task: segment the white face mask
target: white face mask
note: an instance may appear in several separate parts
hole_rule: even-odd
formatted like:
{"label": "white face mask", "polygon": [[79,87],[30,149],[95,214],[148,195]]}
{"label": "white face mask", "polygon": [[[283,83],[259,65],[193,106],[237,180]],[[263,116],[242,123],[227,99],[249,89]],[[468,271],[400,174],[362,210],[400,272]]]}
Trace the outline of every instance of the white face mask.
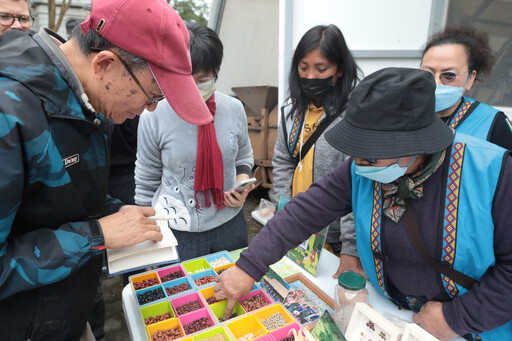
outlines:
{"label": "white face mask", "polygon": [[360,166],[356,165],[356,174],[357,174],[375,181],[382,183],[389,183],[399,178],[404,175],[407,169],[412,163],[415,159],[417,157],[416,156],[404,167],[399,166],[400,159],[396,163],[389,166],[380,167],[370,166]]}
{"label": "white face mask", "polygon": [[216,90],[215,81],[215,77],[210,80],[202,83],[196,84],[204,100],[207,101],[212,95],[215,91]]}

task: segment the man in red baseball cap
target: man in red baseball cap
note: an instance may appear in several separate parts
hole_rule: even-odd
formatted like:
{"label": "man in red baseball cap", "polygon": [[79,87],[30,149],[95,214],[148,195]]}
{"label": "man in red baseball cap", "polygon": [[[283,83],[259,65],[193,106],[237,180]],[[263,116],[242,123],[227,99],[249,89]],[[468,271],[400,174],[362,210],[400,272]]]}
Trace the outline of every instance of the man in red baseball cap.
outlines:
{"label": "man in red baseball cap", "polygon": [[44,27],[39,32],[10,30],[0,36],[0,169],[0,301],[0,335],[7,340],[77,340],[91,331],[85,325],[92,308],[103,261],[104,249],[125,247],[149,240],[160,241],[162,236],[154,220],[149,217],[155,214],[154,208],[125,205],[107,194],[111,122],[120,123],[141,114],[143,110],[154,110],[159,100],[166,97],[180,117],[190,123],[199,125],[210,122],[212,118],[191,75],[188,32],[181,19],[164,0],[93,0],[91,13],[81,25],[75,28],[69,42]]}

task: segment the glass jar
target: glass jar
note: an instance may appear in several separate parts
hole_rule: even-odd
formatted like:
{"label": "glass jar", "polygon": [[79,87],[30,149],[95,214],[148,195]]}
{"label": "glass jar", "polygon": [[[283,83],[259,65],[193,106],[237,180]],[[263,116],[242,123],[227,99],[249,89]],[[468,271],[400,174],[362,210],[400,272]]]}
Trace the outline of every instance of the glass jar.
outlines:
{"label": "glass jar", "polygon": [[338,283],[335,288],[334,298],[335,306],[335,314],[333,318],[341,332],[345,334],[353,311],[356,303],[368,303],[368,292],[366,288],[365,289],[366,281],[362,275],[352,272],[344,272],[338,276]]}

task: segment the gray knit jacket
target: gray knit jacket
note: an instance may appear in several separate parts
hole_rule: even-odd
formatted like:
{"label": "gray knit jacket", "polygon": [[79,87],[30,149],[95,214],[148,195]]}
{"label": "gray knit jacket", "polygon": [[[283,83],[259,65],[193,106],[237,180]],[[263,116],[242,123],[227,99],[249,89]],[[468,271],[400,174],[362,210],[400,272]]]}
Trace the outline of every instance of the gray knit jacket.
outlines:
{"label": "gray knit jacket", "polygon": [[[197,207],[194,195],[194,185],[198,135],[198,127],[188,123],[178,117],[166,100],[159,102],[157,109],[153,112],[145,111],[140,117],[138,132],[138,143],[135,173],[135,201],[138,205],[154,207],[157,215],[171,215],[177,219],[170,220],[173,229],[192,232],[202,232],[218,227],[236,216],[243,207],[226,207],[221,210],[217,210],[214,203],[209,207]],[[250,174],[253,166],[253,154],[249,138],[246,114],[240,101],[222,93],[215,91],[216,112],[214,122],[217,140],[222,154],[224,173],[224,191],[228,191],[234,186],[237,174],[244,173]]]}
{"label": "gray knit jacket", "polygon": [[[288,114],[292,106],[289,100],[281,109],[281,117],[278,130],[278,135],[274,149],[274,156],[272,161],[273,171],[273,189],[275,200],[280,195],[290,199],[292,196],[292,182],[297,162],[288,149],[287,143],[293,122],[293,118]],[[334,148],[325,140],[325,133],[343,119],[345,112],[335,118],[323,133],[318,138],[314,146],[309,152],[314,152],[313,163],[313,182],[317,181],[332,171],[345,160],[349,157]],[[357,250],[355,242],[355,229],[353,215],[352,213],[334,221],[329,226],[329,230],[326,242],[333,243],[343,240],[342,250],[341,254],[357,255]],[[320,121],[321,122],[326,116],[325,112]]]}

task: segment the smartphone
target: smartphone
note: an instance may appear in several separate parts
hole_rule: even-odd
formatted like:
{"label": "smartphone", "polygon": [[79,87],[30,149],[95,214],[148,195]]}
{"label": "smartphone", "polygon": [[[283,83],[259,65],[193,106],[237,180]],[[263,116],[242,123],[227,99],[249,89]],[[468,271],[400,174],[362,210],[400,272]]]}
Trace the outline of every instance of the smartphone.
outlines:
{"label": "smartphone", "polygon": [[246,179],[239,182],[233,187],[230,191],[234,190],[240,193],[241,193],[251,185],[255,183],[256,183],[257,179],[255,178],[249,178],[251,179]]}

